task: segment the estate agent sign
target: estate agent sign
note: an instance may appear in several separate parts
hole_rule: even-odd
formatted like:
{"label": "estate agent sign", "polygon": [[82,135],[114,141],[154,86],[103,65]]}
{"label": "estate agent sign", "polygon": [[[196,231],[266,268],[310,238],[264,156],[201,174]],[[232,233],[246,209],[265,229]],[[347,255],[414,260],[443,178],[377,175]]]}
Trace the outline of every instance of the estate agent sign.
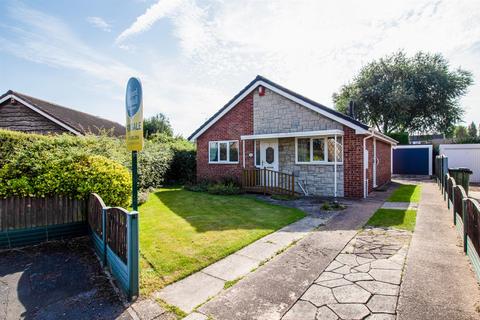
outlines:
{"label": "estate agent sign", "polygon": [[127,150],[132,151],[132,207],[134,211],[138,211],[138,196],[137,183],[138,179],[137,170],[137,153],[143,149],[143,115],[142,88],[139,79],[133,77],[128,80],[126,94],[126,142]]}
{"label": "estate agent sign", "polygon": [[133,77],[129,79],[127,84],[126,97],[126,138],[127,150],[132,151],[141,151],[143,148],[143,115],[142,88],[139,79]]}

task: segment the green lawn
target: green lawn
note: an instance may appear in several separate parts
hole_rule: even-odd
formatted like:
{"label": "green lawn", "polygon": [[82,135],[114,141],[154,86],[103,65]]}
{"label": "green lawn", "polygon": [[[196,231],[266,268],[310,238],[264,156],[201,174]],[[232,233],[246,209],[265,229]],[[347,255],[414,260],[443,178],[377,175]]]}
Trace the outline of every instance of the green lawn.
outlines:
{"label": "green lawn", "polygon": [[392,202],[419,202],[421,198],[421,186],[417,185],[402,185],[398,188],[397,188],[387,200],[387,201]]}
{"label": "green lawn", "polygon": [[408,210],[386,209],[378,209],[375,213],[369,220],[366,225],[370,226],[379,227],[389,227],[413,231],[415,226],[416,220],[416,210]]}
{"label": "green lawn", "polygon": [[139,207],[140,216],[141,290],[143,294],[148,294],[184,277],[240,249],[250,243],[276,230],[305,216],[304,212],[296,209],[272,205],[247,196],[226,196],[212,195],[201,192],[193,192],[178,188],[162,188],[149,196],[148,201]]}

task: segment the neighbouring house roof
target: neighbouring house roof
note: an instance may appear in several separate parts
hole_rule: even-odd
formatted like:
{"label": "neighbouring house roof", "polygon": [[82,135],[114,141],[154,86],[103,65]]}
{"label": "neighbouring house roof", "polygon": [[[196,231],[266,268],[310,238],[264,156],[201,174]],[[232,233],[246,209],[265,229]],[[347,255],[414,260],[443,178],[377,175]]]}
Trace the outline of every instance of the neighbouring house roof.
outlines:
{"label": "neighbouring house roof", "polygon": [[[371,130],[369,126],[347,115],[327,107],[286,88],[264,77],[257,75],[257,77],[252,81],[236,95],[225,105],[202,125],[190,135],[189,140],[194,140],[199,136],[218,120],[231,109],[247,95],[259,86],[263,86],[283,96],[325,116],[356,130],[357,133],[367,133]],[[393,143],[397,143],[395,140],[391,139]]]}
{"label": "neighbouring house roof", "polygon": [[125,135],[125,127],[118,123],[66,107],[50,102],[29,96],[15,91],[10,90],[0,96],[0,104],[8,99],[13,98],[27,107],[51,120],[64,128],[70,132],[77,135],[84,135],[90,133],[96,134],[100,133],[104,130],[110,131],[115,136],[121,136]]}

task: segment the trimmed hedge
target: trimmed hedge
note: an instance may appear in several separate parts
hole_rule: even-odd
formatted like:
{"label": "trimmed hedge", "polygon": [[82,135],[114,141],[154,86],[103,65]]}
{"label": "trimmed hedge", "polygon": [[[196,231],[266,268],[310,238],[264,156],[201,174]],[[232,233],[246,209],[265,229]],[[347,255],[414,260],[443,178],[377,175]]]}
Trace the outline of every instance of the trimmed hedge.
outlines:
{"label": "trimmed hedge", "polygon": [[0,131],[0,197],[17,196],[29,196],[42,197],[53,194],[60,194],[79,198],[83,198],[92,192],[98,193],[108,206],[129,206],[131,180],[130,174],[126,168],[120,164],[103,156],[93,155],[93,151],[87,147],[91,142],[88,137],[83,142],[81,138],[69,136],[49,136],[33,135]]}
{"label": "trimmed hedge", "polygon": [[[98,192],[109,206],[125,205],[128,201],[130,193],[130,185],[124,184],[126,176],[130,180],[131,160],[131,154],[126,150],[124,140],[105,135],[99,136],[89,135],[81,137],[66,135],[47,136],[10,131],[0,130],[0,197],[6,197],[12,195],[23,195],[42,196],[53,193],[82,197],[87,191]],[[166,182],[183,183],[192,181],[195,177],[195,150],[193,145],[182,138],[176,138],[163,135],[154,135],[151,140],[146,140],[144,150],[139,153],[139,190],[145,190],[158,187]],[[99,186],[100,181],[86,176],[87,173],[104,178],[108,181],[121,181],[119,185],[109,182],[112,188],[104,188]],[[67,168],[73,172],[80,178],[87,181],[83,184],[76,180],[63,181],[63,185],[59,187],[59,180],[67,178],[72,180],[75,176],[68,175]],[[88,167],[82,169],[78,167],[70,167],[75,163],[81,163]],[[92,163],[93,159],[104,166],[103,170]],[[41,176],[45,180],[39,180]]]}

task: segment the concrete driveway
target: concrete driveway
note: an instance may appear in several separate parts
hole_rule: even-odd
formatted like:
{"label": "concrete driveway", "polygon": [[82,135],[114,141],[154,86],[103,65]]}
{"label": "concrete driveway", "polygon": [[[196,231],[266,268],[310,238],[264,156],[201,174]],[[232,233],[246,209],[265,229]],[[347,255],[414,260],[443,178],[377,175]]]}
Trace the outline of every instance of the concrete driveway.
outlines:
{"label": "concrete driveway", "polygon": [[102,270],[93,252],[88,237],[76,238],[78,239],[62,242],[53,242],[16,250],[0,251],[0,319],[133,319],[120,301],[109,280]]}

